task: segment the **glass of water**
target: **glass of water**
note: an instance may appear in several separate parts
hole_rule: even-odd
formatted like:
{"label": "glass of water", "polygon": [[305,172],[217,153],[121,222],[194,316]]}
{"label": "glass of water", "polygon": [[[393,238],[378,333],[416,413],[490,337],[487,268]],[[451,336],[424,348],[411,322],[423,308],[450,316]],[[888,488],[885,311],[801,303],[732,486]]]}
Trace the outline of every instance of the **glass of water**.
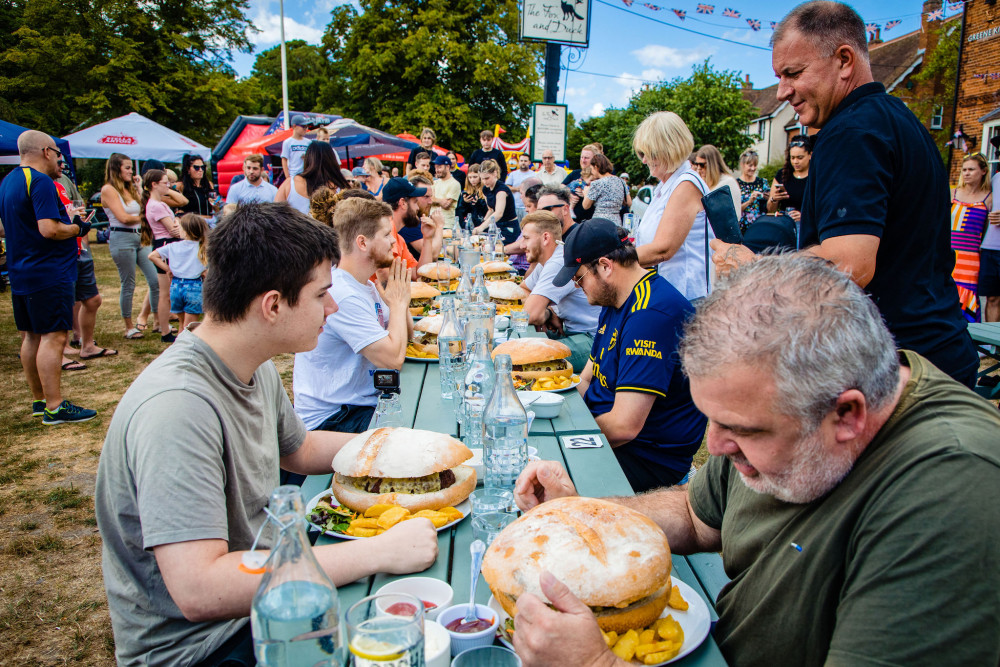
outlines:
{"label": "glass of water", "polygon": [[474,539],[478,539],[483,541],[488,547],[503,529],[517,519],[516,515],[505,512],[489,512],[478,516],[474,515],[472,521],[473,535]]}
{"label": "glass of water", "polygon": [[450,667],[521,667],[522,662],[515,652],[505,647],[495,646],[486,646],[469,649],[456,655],[452,662]]}
{"label": "glass of water", "polygon": [[513,494],[509,489],[495,488],[485,488],[475,490],[469,497],[472,508],[472,513],[474,517],[479,515],[492,513],[509,512],[513,510],[514,506],[514,499]]}
{"label": "glass of water", "polygon": [[480,253],[478,249],[474,247],[463,247],[460,252],[460,263],[462,267],[473,267],[480,262]]}
{"label": "glass of water", "polygon": [[435,267],[438,284],[437,289],[443,293],[450,292],[452,264],[450,257],[445,257],[436,263]]}
{"label": "glass of water", "polygon": [[372,595],[364,598],[350,607],[345,615],[351,664],[355,667],[366,667],[372,664],[384,664],[396,667],[421,667],[425,664],[423,628],[424,618],[422,602],[414,596],[400,593]]}
{"label": "glass of water", "polygon": [[510,313],[512,327],[515,333],[522,334],[527,332],[528,324],[528,315],[526,311],[522,310],[512,310]]}

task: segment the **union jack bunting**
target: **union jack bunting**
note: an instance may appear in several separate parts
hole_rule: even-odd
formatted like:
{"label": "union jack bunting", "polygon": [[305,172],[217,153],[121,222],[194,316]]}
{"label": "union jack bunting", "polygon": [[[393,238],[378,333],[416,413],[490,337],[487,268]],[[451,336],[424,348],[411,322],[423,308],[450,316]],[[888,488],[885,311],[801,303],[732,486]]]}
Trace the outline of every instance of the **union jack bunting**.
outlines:
{"label": "union jack bunting", "polygon": [[873,23],[868,23],[865,27],[867,33],[870,35],[874,33],[878,30],[879,26],[877,24]]}
{"label": "union jack bunting", "polygon": [[899,20],[891,20],[884,25],[883,29],[887,31],[899,25],[902,22]]}
{"label": "union jack bunting", "polygon": [[958,2],[948,2],[948,11],[953,12],[958,11],[963,9],[964,5],[963,0]]}
{"label": "union jack bunting", "polygon": [[623,4],[624,4],[628,7],[631,7],[633,4],[633,0],[622,0]]}
{"label": "union jack bunting", "polygon": [[713,14],[714,10],[714,5],[702,4],[698,4],[696,9],[697,13],[708,14]]}
{"label": "union jack bunting", "polygon": [[769,22],[770,26],[770,29],[774,30],[776,28],[777,22],[775,21],[771,21]]}
{"label": "union jack bunting", "polygon": [[753,31],[759,31],[761,28],[761,22],[756,19],[746,19],[749,26]]}
{"label": "union jack bunting", "polygon": [[937,10],[927,13],[927,21],[943,20],[944,16],[944,9],[937,9]]}
{"label": "union jack bunting", "polygon": [[686,17],[686,10],[673,9],[672,10],[675,14],[680,20],[684,20]]}
{"label": "union jack bunting", "polygon": [[656,5],[649,3],[643,3],[644,6],[649,9],[653,11],[660,11],[662,8]]}
{"label": "union jack bunting", "polygon": [[740,18],[741,14],[737,11],[730,8],[726,8],[723,12],[722,15],[725,17]]}

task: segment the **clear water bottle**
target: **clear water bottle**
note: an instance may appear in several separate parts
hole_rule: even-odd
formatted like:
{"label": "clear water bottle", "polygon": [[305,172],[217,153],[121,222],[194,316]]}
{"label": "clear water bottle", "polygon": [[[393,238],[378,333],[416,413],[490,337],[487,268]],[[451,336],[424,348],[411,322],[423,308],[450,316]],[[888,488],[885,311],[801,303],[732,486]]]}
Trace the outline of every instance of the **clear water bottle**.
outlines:
{"label": "clear water bottle", "polygon": [[477,303],[490,303],[490,298],[486,283],[483,267],[478,264],[474,269],[473,296],[473,301]]}
{"label": "clear water bottle", "polygon": [[527,464],[528,460],[527,446],[528,426],[527,416],[513,386],[511,356],[499,353],[494,360],[496,377],[494,388],[485,409],[483,442],[485,474],[484,486],[488,488],[502,488],[512,490],[516,480]]}
{"label": "clear water bottle", "polygon": [[462,390],[461,421],[461,428],[464,444],[470,448],[482,448],[483,432],[483,422],[487,401],[491,394],[495,380],[494,367],[487,341],[487,330],[479,328],[475,331]]}
{"label": "clear water bottle", "polygon": [[399,395],[391,391],[382,393],[379,397],[376,408],[368,427],[369,429],[373,429],[385,427],[405,427]]}
{"label": "clear water bottle", "polygon": [[495,215],[491,215],[490,222],[487,233],[488,236],[494,239],[500,235],[496,220]]}
{"label": "clear water bottle", "polygon": [[438,335],[440,384],[442,398],[449,400],[454,398],[455,391],[460,381],[464,377],[466,366],[464,328],[459,322],[454,299],[449,297],[442,298],[443,322]]}
{"label": "clear water bottle", "polygon": [[462,304],[466,304],[472,302],[473,287],[472,266],[466,263],[461,266],[462,273],[455,297]]}
{"label": "clear water bottle", "polygon": [[280,486],[272,493],[269,503],[270,512],[281,526],[277,541],[266,563],[266,571],[252,602],[251,623],[256,661],[263,667],[291,667],[301,665],[328,667],[340,667],[345,663],[346,655],[340,623],[340,607],[336,587],[318,564],[306,535],[303,500],[298,486]]}

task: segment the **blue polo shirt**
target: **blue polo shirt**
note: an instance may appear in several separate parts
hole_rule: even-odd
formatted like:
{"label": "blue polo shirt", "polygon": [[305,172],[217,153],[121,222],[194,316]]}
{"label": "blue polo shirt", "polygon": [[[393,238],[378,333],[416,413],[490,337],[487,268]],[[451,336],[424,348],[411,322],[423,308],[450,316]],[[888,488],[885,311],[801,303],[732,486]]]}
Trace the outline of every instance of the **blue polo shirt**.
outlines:
{"label": "blue polo shirt", "polygon": [[865,290],[876,303],[899,347],[914,350],[954,377],[976,371],[979,361],[967,331],[952,274],[955,258],[950,246],[950,198],[948,180],[939,152],[928,132],[900,100],[887,94],[881,83],[869,83],[856,88],[842,101],[815,141],[801,212],[801,246],[815,245],[829,238],[848,235],[868,235],[880,238],[874,275]]}
{"label": "blue polo shirt", "polygon": [[593,363],[593,377],[583,399],[594,416],[609,412],[613,407],[617,392],[640,392],[653,394],[656,398],[644,425],[635,439],[615,450],[627,448],[631,455],[682,473],[687,472],[704,436],[707,420],[693,404],[687,379],[681,371],[677,349],[683,330],[683,324],[694,312],[693,306],[672,285],[654,271],[649,271],[636,285],[621,308],[606,307],[602,309],[590,359]]}
{"label": "blue polo shirt", "polygon": [[57,285],[76,282],[78,248],[75,238],[51,241],[39,233],[38,220],[45,219],[61,220],[65,224],[71,224],[66,211],[60,200],[53,180],[48,176],[32,168],[18,167],[0,182],[0,218],[3,222],[7,240],[7,263],[12,293],[19,295],[31,294]]}

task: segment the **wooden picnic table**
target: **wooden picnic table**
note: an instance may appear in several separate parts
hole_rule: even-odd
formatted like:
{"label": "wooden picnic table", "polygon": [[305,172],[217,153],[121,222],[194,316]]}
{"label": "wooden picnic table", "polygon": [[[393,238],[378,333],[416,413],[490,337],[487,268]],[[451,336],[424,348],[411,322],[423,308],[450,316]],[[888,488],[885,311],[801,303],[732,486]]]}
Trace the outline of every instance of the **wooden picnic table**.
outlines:
{"label": "wooden picnic table", "polygon": [[[982,377],[1000,368],[1000,322],[991,322],[987,323],[968,323],[968,330],[973,341],[981,354],[995,362],[997,362],[978,372],[977,377]],[[976,392],[989,399],[995,400],[1000,399],[1000,385],[993,387],[976,386]]]}
{"label": "wooden picnic table", "polygon": [[[554,419],[535,419],[530,430],[528,444],[537,448],[540,458],[563,463],[581,495],[592,497],[632,495],[632,490],[607,441],[601,436],[604,446],[599,448],[566,450],[560,444],[559,435],[600,434],[600,430],[579,394],[575,390],[564,393],[567,399],[559,416]],[[411,421],[414,427],[456,435],[455,403],[441,399],[439,364],[406,361],[401,371],[401,399],[404,421]],[[419,575],[439,578],[453,586],[455,604],[467,601],[469,593],[469,547],[473,539],[471,521],[467,518],[451,528],[439,532],[439,555],[434,564]],[[721,558],[715,553],[688,557],[673,555],[673,574],[693,588],[708,605],[713,627],[717,618],[714,601],[720,589],[728,580],[722,569]],[[338,589],[342,610],[391,581],[405,576],[378,574]],[[714,666],[727,664],[710,633],[699,648],[675,664],[685,666]],[[332,475],[309,476],[303,485],[303,496],[307,501],[330,487]],[[481,577],[477,589],[477,602],[486,604],[492,593]],[[316,544],[333,544],[342,540],[320,534]]]}

